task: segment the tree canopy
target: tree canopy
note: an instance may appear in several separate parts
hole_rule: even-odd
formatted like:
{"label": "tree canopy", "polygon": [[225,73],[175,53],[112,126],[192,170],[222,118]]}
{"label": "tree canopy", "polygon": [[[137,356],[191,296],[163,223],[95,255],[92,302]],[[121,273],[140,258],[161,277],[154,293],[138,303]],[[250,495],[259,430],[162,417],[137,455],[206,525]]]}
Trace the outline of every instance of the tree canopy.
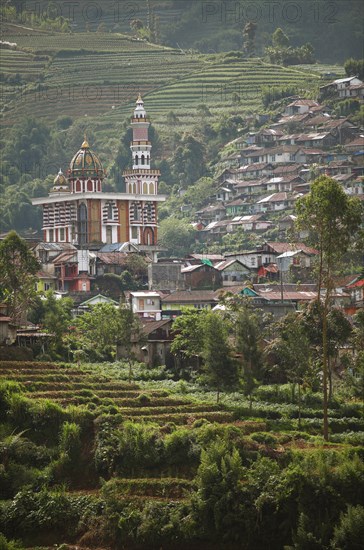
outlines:
{"label": "tree canopy", "polygon": [[15,231],[11,231],[7,236],[0,244],[0,299],[8,305],[9,315],[15,323],[19,323],[27,310],[34,301],[36,294],[36,274],[40,268],[39,263],[29,248],[27,244]]}

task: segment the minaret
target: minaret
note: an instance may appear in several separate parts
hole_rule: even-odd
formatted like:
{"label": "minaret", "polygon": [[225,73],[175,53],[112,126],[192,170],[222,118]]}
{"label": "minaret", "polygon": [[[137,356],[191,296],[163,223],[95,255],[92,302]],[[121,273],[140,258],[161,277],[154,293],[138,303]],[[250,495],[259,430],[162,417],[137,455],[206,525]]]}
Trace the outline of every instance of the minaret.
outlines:
{"label": "minaret", "polygon": [[131,125],[133,132],[133,138],[130,147],[132,155],[132,169],[124,172],[123,175],[125,179],[126,193],[134,195],[134,200],[130,201],[129,208],[130,241],[140,244],[147,245],[155,245],[157,241],[157,205],[155,198],[158,192],[158,180],[160,176],[160,170],[151,169],[151,150],[152,146],[149,140],[148,131],[150,124],[144,107],[144,103],[139,93],[131,121]]}
{"label": "minaret", "polygon": [[151,144],[148,138],[148,130],[150,123],[147,119],[143,101],[139,93],[139,95],[137,99],[133,117],[131,122],[131,126],[133,130],[133,139],[131,147],[133,162],[133,169],[143,168],[144,169],[150,169],[150,158]]}

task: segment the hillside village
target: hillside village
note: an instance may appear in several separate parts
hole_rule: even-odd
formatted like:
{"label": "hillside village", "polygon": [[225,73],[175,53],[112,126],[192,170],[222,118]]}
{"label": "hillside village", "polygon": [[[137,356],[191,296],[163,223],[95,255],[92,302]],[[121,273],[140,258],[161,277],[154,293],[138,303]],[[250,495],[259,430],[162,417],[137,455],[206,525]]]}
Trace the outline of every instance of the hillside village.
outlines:
{"label": "hillside village", "polygon": [[[119,304],[121,294],[125,296],[133,311],[141,318],[149,340],[156,338],[162,342],[161,353],[164,360],[170,343],[171,321],[179,315],[185,306],[201,309],[219,308],[219,300],[225,292],[249,297],[254,305],[278,318],[316,298],[316,288],[313,267],[317,251],[304,243],[307,234],[295,231],[295,201],[309,192],[312,181],[320,175],[327,175],[340,182],[346,193],[364,200],[364,134],[361,128],[352,124],[347,117],[333,117],[323,102],[293,97],[276,121],[238,138],[226,145],[231,153],[222,158],[220,171],[215,186],[216,192],[205,206],[194,213],[191,223],[195,231],[195,241],[203,253],[191,253],[184,257],[163,258],[163,249],[157,240],[157,202],[165,200],[157,191],[158,172],[150,168],[150,146],[145,146],[139,138],[148,139],[141,127],[148,127],[143,101],[139,95],[132,121],[135,134],[132,148],[133,169],[125,174],[132,195],[101,192],[103,172],[101,163],[86,141],[72,160],[67,179],[61,172],[57,175],[48,199],[34,199],[33,204],[44,204],[44,242],[33,242],[33,250],[41,266],[38,276],[37,291],[54,291],[58,297],[71,296],[74,301],[74,314],[78,315],[100,302]],[[364,306],[364,281],[359,271],[338,279],[333,299],[335,305],[351,315]],[[74,223],[83,207],[61,206],[77,199],[77,192],[99,201],[103,210],[103,220],[79,221],[75,231]],[[253,235],[262,243],[254,249],[222,253],[209,253],[210,248],[218,249],[223,236],[238,234]],[[321,87],[322,94],[333,93],[340,97],[363,97],[364,84],[358,78],[344,78]],[[130,270],[130,257],[143,257],[143,271],[130,287],[108,286],[108,281]],[[151,181],[139,190],[133,187],[138,171]],[[17,341],[27,342],[26,331],[33,334],[39,329],[23,327]],[[14,343],[16,333],[3,330],[2,342]],[[81,162],[88,158],[93,167],[84,164],[86,172],[79,182]],[[122,213],[125,209],[130,212],[130,222],[123,222]],[[181,208],[185,215],[189,213],[190,205],[185,203]],[[3,324],[11,320],[3,314]],[[125,223],[130,223],[130,234],[126,229]],[[128,206],[121,206],[126,197]]]}
{"label": "hillside village", "polygon": [[89,1],[65,2],[0,0],[2,28],[1,110],[0,229],[0,550],[304,550],[360,550],[364,539],[364,390],[364,62],[362,58],[363,2],[274,2],[181,0]]}

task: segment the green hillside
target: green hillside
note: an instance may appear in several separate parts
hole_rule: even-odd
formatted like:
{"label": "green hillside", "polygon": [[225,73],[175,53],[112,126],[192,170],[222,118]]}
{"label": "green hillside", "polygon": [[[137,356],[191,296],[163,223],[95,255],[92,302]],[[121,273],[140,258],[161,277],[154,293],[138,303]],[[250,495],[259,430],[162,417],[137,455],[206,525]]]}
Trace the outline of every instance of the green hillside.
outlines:
{"label": "green hillside", "polygon": [[17,50],[2,49],[3,91],[2,97],[3,125],[8,126],[29,115],[42,117],[52,123],[58,116],[67,115],[74,118],[106,116],[111,121],[129,116],[135,97],[139,91],[148,98],[146,105],[152,120],[158,125],[165,125],[165,115],[171,110],[181,118],[181,124],[187,128],[195,121],[194,107],[204,102],[214,114],[254,111],[262,107],[260,94],[262,86],[298,86],[309,89],[319,81],[319,75],[312,70],[308,75],[306,70],[268,65],[257,59],[247,59],[217,55],[187,54],[180,50],[154,45],[119,34],[111,33],[78,33],[71,36],[60,33],[32,33],[28,34],[10,34],[6,36],[8,42],[17,44]]}
{"label": "green hillside", "polygon": [[[360,402],[346,400],[337,395],[329,411],[330,443],[324,442],[321,436],[322,422],[321,395],[306,388],[300,409],[289,385],[261,386],[255,393],[252,403],[241,393],[221,393],[221,403],[216,404],[216,394],[186,381],[173,381],[164,367],[150,368],[134,364],[132,383],[128,383],[129,366],[123,363],[77,364],[0,361],[0,455],[2,462],[0,481],[0,541],[2,548],[47,547],[111,548],[180,550],[185,547],[202,550],[269,548],[277,550],[294,543],[302,514],[311,522],[307,537],[325,537],[323,548],[327,548],[348,505],[362,517],[363,465],[361,460],[363,428]],[[351,535],[358,549],[362,530],[359,526]],[[4,543],[4,536],[20,541],[16,546]],[[205,512],[218,508],[219,515]],[[324,516],[320,516],[324,501]]]}

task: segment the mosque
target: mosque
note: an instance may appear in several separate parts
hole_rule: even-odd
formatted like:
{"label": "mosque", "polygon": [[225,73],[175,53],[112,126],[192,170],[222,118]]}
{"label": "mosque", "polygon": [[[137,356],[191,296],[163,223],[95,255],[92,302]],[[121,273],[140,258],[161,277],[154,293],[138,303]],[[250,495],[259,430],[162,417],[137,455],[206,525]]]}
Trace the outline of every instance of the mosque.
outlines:
{"label": "mosque", "polygon": [[125,192],[103,192],[102,186],[106,176],[101,162],[98,157],[91,149],[85,137],[80,149],[73,157],[65,176],[60,169],[48,197],[33,198],[32,204],[43,207],[43,240],[47,243],[70,243],[81,249],[87,249],[97,244],[101,245],[127,242],[145,247],[157,246],[157,224],[158,220],[157,209],[158,203],[164,201],[165,197],[158,194],[158,182],[161,171],[151,168],[151,143],[148,137],[148,129],[150,125],[140,94],[131,121],[133,139],[130,147],[132,156],[132,168],[122,173],[125,180]]}

